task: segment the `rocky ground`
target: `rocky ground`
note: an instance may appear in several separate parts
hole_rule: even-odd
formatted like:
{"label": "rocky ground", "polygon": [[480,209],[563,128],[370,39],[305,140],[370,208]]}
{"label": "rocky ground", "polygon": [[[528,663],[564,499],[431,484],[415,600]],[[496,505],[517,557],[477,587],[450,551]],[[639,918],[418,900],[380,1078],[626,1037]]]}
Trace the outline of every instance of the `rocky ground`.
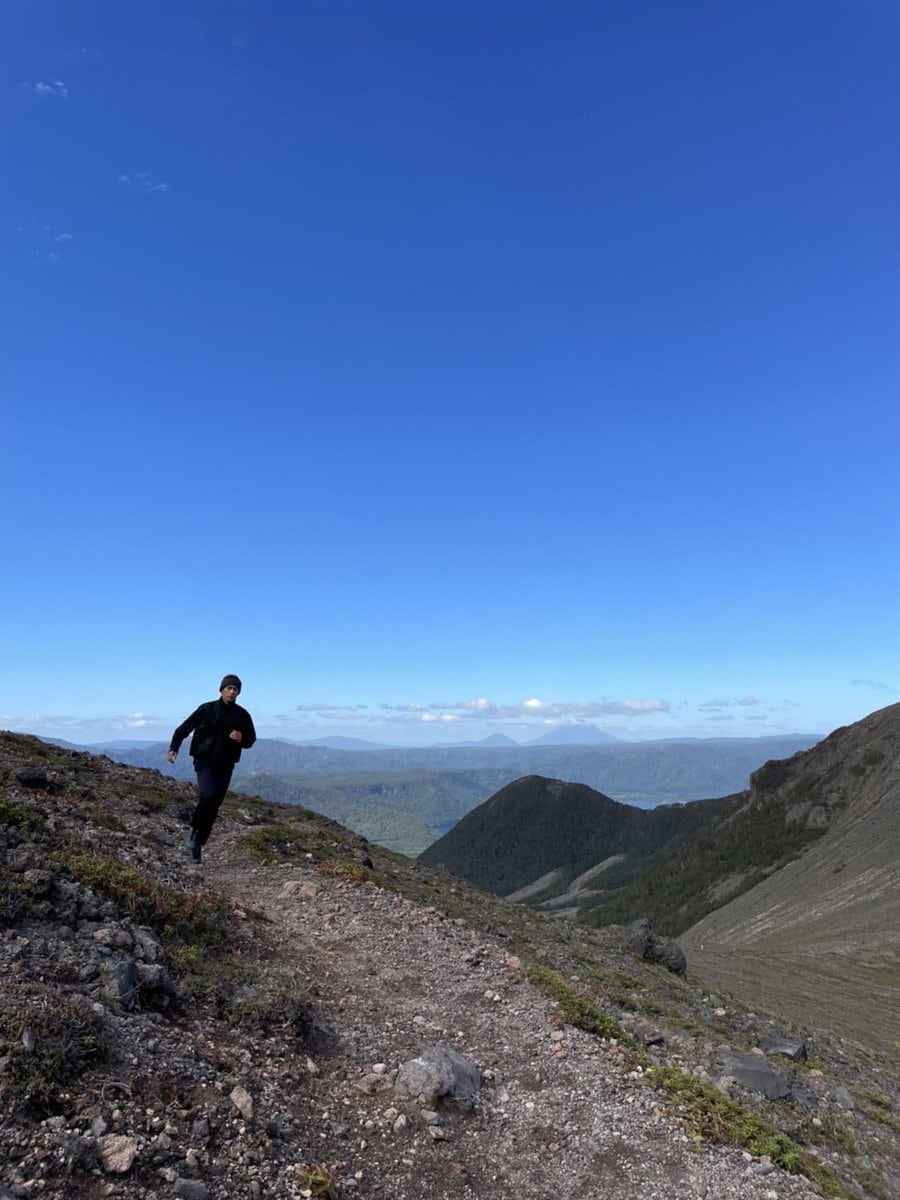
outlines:
{"label": "rocky ground", "polygon": [[[223,813],[199,870],[189,867],[182,841],[194,791],[178,781],[6,733],[0,746],[0,1198],[288,1198],[311,1196],[509,1200],[520,1197],[785,1200],[827,1194],[887,1199],[900,1193],[896,1080],[885,1060],[819,1032],[789,1030],[722,997],[640,959],[613,934],[578,930],[502,902],[377,847],[306,811],[234,797]],[[410,1065],[434,1052],[467,1065],[477,1083],[468,1093],[455,1077],[409,1084]],[[736,1052],[761,1069],[758,1085]]]}

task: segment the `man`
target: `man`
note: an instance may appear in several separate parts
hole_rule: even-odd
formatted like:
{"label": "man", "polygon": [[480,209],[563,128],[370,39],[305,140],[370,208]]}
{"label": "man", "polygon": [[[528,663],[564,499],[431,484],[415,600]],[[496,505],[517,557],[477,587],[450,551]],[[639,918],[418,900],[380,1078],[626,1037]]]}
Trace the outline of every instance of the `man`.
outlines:
{"label": "man", "polygon": [[228,790],[234,766],[240,758],[242,749],[249,749],[257,738],[250,713],[235,702],[242,685],[238,676],[229,673],[220,682],[220,699],[202,704],[174,731],[167,756],[168,763],[173,763],[186,736],[193,731],[189,752],[194,762],[198,787],[198,801],[191,820],[191,832],[187,840],[192,864],[201,864],[201,849],[208,839],[222,802]]}

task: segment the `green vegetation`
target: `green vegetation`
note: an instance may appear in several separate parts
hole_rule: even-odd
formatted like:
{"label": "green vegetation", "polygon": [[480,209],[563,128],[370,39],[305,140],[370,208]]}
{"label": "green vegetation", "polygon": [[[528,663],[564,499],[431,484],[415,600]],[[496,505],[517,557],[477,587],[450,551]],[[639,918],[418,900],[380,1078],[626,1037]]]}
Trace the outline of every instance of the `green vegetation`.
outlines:
{"label": "green vegetation", "polygon": [[312,1166],[304,1166],[295,1168],[295,1176],[304,1197],[325,1197],[329,1200],[336,1200],[337,1192],[332,1171],[324,1164],[317,1164]]}
{"label": "green vegetation", "polygon": [[824,1143],[838,1147],[849,1155],[855,1155],[857,1151],[856,1144],[850,1132],[829,1114],[814,1121],[810,1120],[802,1122],[802,1135],[810,1142]]}
{"label": "green vegetation", "polygon": [[870,1092],[863,1092],[856,1096],[858,1106],[867,1116],[891,1129],[896,1133],[900,1134],[900,1119],[894,1111],[890,1101],[878,1093]]}
{"label": "green vegetation", "polygon": [[181,892],[164,886],[114,858],[93,852],[62,851],[57,857],[74,880],[100,893],[117,905],[121,912],[136,923],[148,926],[159,936],[171,960],[173,971],[179,975],[187,975],[203,961],[207,952],[221,950],[227,941],[224,901],[219,897]]}
{"label": "green vegetation", "polygon": [[[648,811],[622,804],[582,784],[568,783],[531,775],[511,783],[478,808],[466,815],[453,829],[420,856],[420,862],[430,866],[442,865],[462,878],[499,895],[508,895],[553,871],[559,871],[549,892],[559,894],[577,877],[604,859],[621,855],[594,883],[610,890],[627,884],[638,870],[655,861],[657,856],[692,834],[728,808],[729,801],[707,800],[687,805],[665,805]],[[547,896],[538,894],[528,899],[530,904],[538,904]]]}
{"label": "green vegetation", "polygon": [[561,1018],[567,1023],[575,1027],[604,1038],[611,1039],[637,1051],[638,1045],[616,1020],[606,1015],[588,998],[583,995],[560,975],[544,965],[534,964],[527,968],[526,974],[529,981],[557,1002]]}
{"label": "green vegetation", "polygon": [[856,1181],[866,1194],[876,1200],[892,1200],[892,1193],[882,1176],[874,1168],[863,1168],[856,1173]]}
{"label": "green vegetation", "polygon": [[776,1129],[759,1116],[721,1093],[714,1087],[695,1077],[673,1067],[651,1067],[646,1074],[650,1082],[669,1096],[676,1112],[698,1147],[708,1142],[744,1149],[757,1156],[768,1156],[775,1163],[791,1173],[801,1173],[813,1181],[826,1197],[845,1197],[850,1194],[830,1169],[802,1150],[785,1134]]}
{"label": "green vegetation", "polygon": [[382,772],[358,772],[332,775],[319,779],[300,772],[275,773],[256,772],[239,777],[236,785],[243,790],[258,792],[268,799],[305,808],[339,822],[374,843],[412,857],[421,853],[439,837],[438,829],[454,822],[488,797],[509,778],[505,773],[482,771],[389,770]]}
{"label": "green vegetation", "polygon": [[181,892],[164,886],[115,858],[91,852],[63,851],[59,857],[74,880],[99,892],[114,902],[125,915],[137,923],[147,925],[162,937],[183,942],[200,942],[207,946],[219,945],[225,941],[224,902],[221,898]]}
{"label": "green vegetation", "polygon": [[239,841],[236,848],[239,853],[266,863],[291,863],[311,852],[299,842],[297,829],[287,824],[274,824],[264,826],[245,835]]}
{"label": "green vegetation", "polygon": [[[766,1156],[789,1172],[804,1174],[818,1186],[826,1197],[845,1197],[849,1194],[831,1170],[802,1150],[788,1137],[755,1113],[719,1092],[716,1088],[676,1068],[650,1065],[647,1057],[632,1037],[612,1018],[603,1013],[593,1002],[559,974],[542,964],[533,964],[527,970],[528,979],[558,1003],[561,1018],[575,1027],[608,1039],[613,1039],[631,1049],[646,1070],[646,1077],[651,1084],[669,1095],[677,1114],[699,1147],[708,1142],[742,1148],[757,1156]],[[823,1138],[851,1153],[853,1140],[836,1128],[822,1131]]]}
{"label": "green vegetation", "polygon": [[44,1110],[52,1109],[65,1085],[79,1076],[87,1068],[105,1057],[100,1020],[87,998],[77,995],[68,995],[53,986],[17,983],[0,986],[0,1047],[8,1062],[3,1077],[7,1082],[2,1090],[5,1099],[15,1105],[17,1100]]}
{"label": "green vegetation", "polygon": [[[798,856],[803,849],[822,834],[822,829],[809,830],[800,822],[786,822],[784,801],[776,798],[728,813],[678,845],[678,849],[659,856],[618,892],[591,908],[584,918],[586,924],[596,926],[633,921],[635,914],[648,917],[657,933],[673,936],[690,927],[725,901],[752,888],[770,873]],[[733,878],[735,887],[717,900],[710,897],[715,885]]]}
{"label": "green vegetation", "polygon": [[330,874],[337,877],[359,883],[371,883],[381,886],[385,886],[384,880],[372,869],[355,859],[340,858],[321,861],[318,869],[325,874]]}
{"label": "green vegetation", "polygon": [[34,829],[42,823],[42,817],[31,809],[5,796],[0,796],[0,825],[13,826],[19,829],[27,831]]}

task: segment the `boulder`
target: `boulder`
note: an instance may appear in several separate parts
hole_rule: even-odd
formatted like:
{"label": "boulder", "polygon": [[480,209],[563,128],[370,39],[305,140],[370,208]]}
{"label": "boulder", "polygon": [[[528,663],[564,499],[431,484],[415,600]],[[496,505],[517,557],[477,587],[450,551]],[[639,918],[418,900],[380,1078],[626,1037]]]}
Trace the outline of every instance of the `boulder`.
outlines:
{"label": "boulder", "polygon": [[787,1097],[791,1091],[790,1082],[780,1075],[759,1054],[747,1054],[720,1047],[717,1054],[727,1075],[731,1077],[742,1087],[749,1091],[761,1093],[768,1099],[773,1100]]}
{"label": "boulder", "polygon": [[417,1099],[426,1104],[432,1104],[445,1099],[453,1102],[463,1111],[471,1111],[474,1106],[475,1096],[481,1085],[481,1073],[471,1062],[452,1048],[441,1043],[427,1049],[418,1057],[408,1061],[401,1066],[394,1087],[394,1095],[399,1099]]}
{"label": "boulder", "polygon": [[779,1033],[774,1032],[760,1041],[760,1047],[766,1055],[779,1055],[795,1061],[807,1060],[807,1049],[804,1043],[797,1041]]}
{"label": "boulder", "polygon": [[616,933],[642,958],[647,961],[664,965],[669,971],[681,975],[686,973],[687,962],[683,950],[671,939],[658,937],[654,932],[648,919],[642,917],[626,926],[616,925],[609,927]]}
{"label": "boulder", "polygon": [[138,970],[136,964],[130,959],[106,967],[103,972],[103,980],[101,990],[104,997],[115,1005],[127,1010],[134,1007],[135,997],[139,982]]}

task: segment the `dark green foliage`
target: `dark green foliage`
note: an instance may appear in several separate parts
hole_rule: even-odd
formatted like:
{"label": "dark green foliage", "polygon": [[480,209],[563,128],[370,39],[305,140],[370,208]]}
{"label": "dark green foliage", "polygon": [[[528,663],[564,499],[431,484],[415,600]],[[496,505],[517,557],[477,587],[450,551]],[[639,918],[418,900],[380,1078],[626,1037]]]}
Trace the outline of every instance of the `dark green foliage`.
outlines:
{"label": "dark green foliage", "polygon": [[[625,889],[595,905],[584,917],[586,923],[593,926],[627,922],[639,915],[647,917],[658,933],[673,936],[688,928],[716,907],[760,882],[767,874],[797,857],[807,845],[821,836],[822,829],[808,829],[800,822],[786,822],[784,802],[776,798],[752,805],[745,802],[741,809],[710,824],[635,876]],[[718,883],[734,878],[734,890],[714,898],[710,892]]]}
{"label": "dark green foliage", "polygon": [[443,865],[451,872],[499,895],[509,894],[562,866],[561,883],[566,883],[607,857],[622,854],[628,860],[603,875],[602,887],[611,887],[630,879],[636,869],[662,848],[680,840],[708,822],[727,805],[728,801],[716,800],[644,810],[619,803],[585,786],[530,775],[509,785],[464,818],[450,832],[420,855],[419,861],[427,865]]}
{"label": "dark green foliage", "polygon": [[243,836],[238,843],[237,849],[240,853],[263,862],[272,863],[278,862],[287,863],[299,860],[307,853],[306,845],[301,841],[296,828],[283,824],[272,824],[263,826]]}

